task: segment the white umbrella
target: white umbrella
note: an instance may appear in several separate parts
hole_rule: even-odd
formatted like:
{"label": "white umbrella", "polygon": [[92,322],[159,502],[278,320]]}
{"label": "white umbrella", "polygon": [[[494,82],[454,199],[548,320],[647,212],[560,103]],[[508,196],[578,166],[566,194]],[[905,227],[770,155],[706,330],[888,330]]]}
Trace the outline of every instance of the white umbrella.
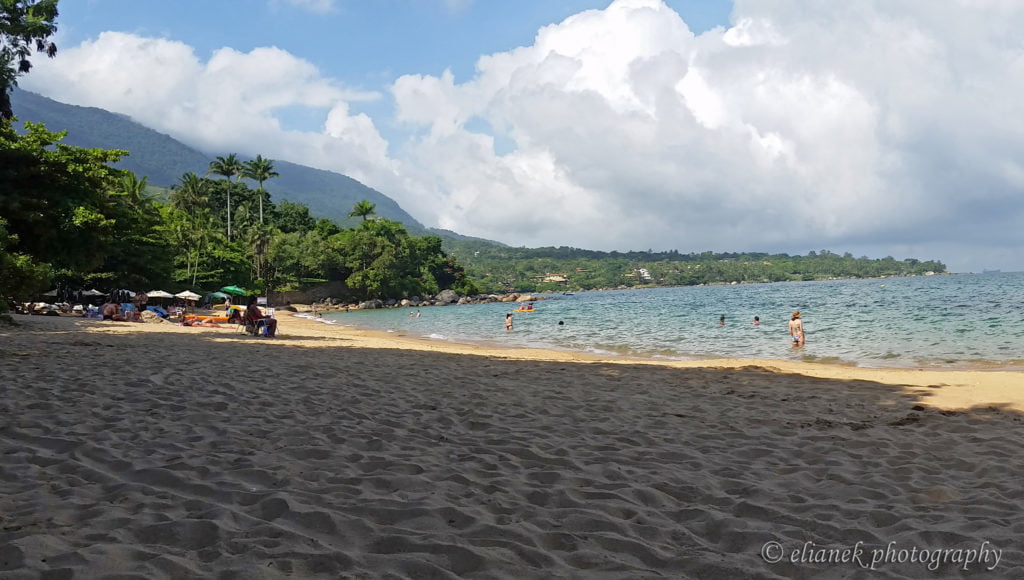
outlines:
{"label": "white umbrella", "polygon": [[176,296],[170,293],[160,290],[153,290],[146,293],[148,297],[153,298],[173,298]]}
{"label": "white umbrella", "polygon": [[201,298],[201,296],[193,292],[189,291],[184,291],[174,295],[174,297],[195,301]]}
{"label": "white umbrella", "polygon": [[103,293],[94,289],[92,289],[82,292],[83,297],[84,296],[104,296],[107,295]]}
{"label": "white umbrella", "polygon": [[42,296],[49,296],[56,297],[58,293],[57,289],[53,289],[55,290],[52,290],[42,294]]}

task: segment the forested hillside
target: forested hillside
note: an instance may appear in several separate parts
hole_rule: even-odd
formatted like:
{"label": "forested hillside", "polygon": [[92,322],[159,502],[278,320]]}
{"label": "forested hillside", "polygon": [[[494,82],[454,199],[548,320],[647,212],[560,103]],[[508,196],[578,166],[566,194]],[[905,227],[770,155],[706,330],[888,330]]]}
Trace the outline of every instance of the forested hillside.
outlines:
{"label": "forested hillside", "polygon": [[[113,166],[131,171],[140,177],[147,177],[149,186],[168,187],[177,184],[180,177],[189,172],[204,175],[211,158],[232,152],[202,153],[170,137],[139,124],[127,117],[101,109],[63,104],[27,91],[15,90],[12,94],[13,107],[20,123],[25,121],[40,122],[55,130],[68,131],[63,143],[80,147],[130,151],[129,155]],[[273,160],[281,177],[267,183],[266,188],[277,201],[286,200],[306,205],[314,216],[328,218],[344,226],[355,226],[358,222],[347,217],[355,203],[365,199],[374,204],[379,216],[404,223],[411,232],[425,232],[425,227],[401,208],[393,199],[344,175],[312,168],[281,160]]]}
{"label": "forested hillside", "polygon": [[728,283],[744,283],[920,275],[947,273],[942,262],[907,259],[855,257],[848,253],[841,255],[825,250],[809,252],[806,256],[759,253],[681,253],[677,251],[659,252],[606,252],[564,247],[524,248],[499,247],[471,242],[449,242],[450,253],[485,290],[492,291],[559,291],[661,285],[686,285]]}

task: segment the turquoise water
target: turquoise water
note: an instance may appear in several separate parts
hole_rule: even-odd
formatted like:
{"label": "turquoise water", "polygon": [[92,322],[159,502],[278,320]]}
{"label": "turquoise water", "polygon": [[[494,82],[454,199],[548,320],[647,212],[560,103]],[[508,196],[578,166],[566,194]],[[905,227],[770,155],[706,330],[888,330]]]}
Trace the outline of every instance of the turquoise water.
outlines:
{"label": "turquoise water", "polygon": [[[797,360],[876,367],[969,367],[1024,368],[1024,273],[1001,273],[902,278],[666,288],[576,293],[570,296],[554,295],[535,303],[536,313],[514,314],[515,329],[509,333],[504,330],[504,317],[514,306],[505,303],[420,308],[421,318],[408,317],[415,309],[404,308],[327,314],[325,321],[440,341],[557,349],[615,356],[670,359],[743,358]],[[801,310],[808,340],[803,349],[792,348],[786,327],[792,310]],[[761,318],[761,326],[751,326],[754,315]],[[718,326],[719,316],[726,315],[726,326]]]}

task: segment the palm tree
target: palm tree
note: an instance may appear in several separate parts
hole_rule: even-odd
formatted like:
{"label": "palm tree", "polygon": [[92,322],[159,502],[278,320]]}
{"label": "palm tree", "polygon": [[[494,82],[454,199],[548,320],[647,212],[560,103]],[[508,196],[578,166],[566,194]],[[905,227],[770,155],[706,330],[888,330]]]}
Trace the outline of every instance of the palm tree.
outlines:
{"label": "palm tree", "polygon": [[128,171],[123,174],[118,181],[116,193],[126,196],[129,203],[133,208],[138,208],[146,197],[146,190],[148,178],[144,176],[140,181],[135,173]]}
{"label": "palm tree", "polygon": [[353,211],[348,214],[348,217],[361,217],[365,222],[369,216],[375,215],[375,204],[373,204],[367,200],[363,200],[354,204]]}
{"label": "palm tree", "polygon": [[244,164],[245,167],[241,175],[245,178],[254,180],[258,182],[259,212],[260,224],[263,224],[263,201],[265,194],[263,187],[263,183],[267,180],[278,177],[278,173],[274,171],[273,161],[269,159],[264,159],[261,155],[257,155],[256,159],[249,161]]}
{"label": "palm tree", "polygon": [[[218,156],[214,161],[210,162],[207,175],[214,174],[223,176],[230,182],[232,176],[238,175],[240,180],[244,166],[235,153],[225,156]],[[232,237],[231,226],[231,191],[229,186],[227,193],[227,238],[230,243]]]}
{"label": "palm tree", "polygon": [[179,209],[184,211],[194,218],[197,214],[199,209],[206,204],[206,182],[195,174],[190,172],[183,175],[179,180],[180,184],[174,187],[170,197],[171,204],[175,209]]}

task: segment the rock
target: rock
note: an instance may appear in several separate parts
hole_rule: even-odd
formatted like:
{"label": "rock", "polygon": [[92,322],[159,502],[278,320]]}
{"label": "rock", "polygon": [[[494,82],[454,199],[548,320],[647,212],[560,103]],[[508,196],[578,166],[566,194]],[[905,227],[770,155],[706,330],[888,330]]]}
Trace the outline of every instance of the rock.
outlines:
{"label": "rock", "polygon": [[460,305],[467,304],[471,304],[474,302],[472,298],[466,297],[460,297],[458,301],[459,306]]}
{"label": "rock", "polygon": [[512,293],[504,296],[499,300],[504,303],[509,302],[513,302],[517,301],[520,295],[517,293]]}
{"label": "rock", "polygon": [[357,307],[359,309],[378,309],[383,308],[384,304],[380,299],[374,299],[359,303]]}
{"label": "rock", "polygon": [[443,290],[435,296],[435,300],[439,303],[444,304],[448,304],[456,302],[459,300],[459,294],[450,289]]}

